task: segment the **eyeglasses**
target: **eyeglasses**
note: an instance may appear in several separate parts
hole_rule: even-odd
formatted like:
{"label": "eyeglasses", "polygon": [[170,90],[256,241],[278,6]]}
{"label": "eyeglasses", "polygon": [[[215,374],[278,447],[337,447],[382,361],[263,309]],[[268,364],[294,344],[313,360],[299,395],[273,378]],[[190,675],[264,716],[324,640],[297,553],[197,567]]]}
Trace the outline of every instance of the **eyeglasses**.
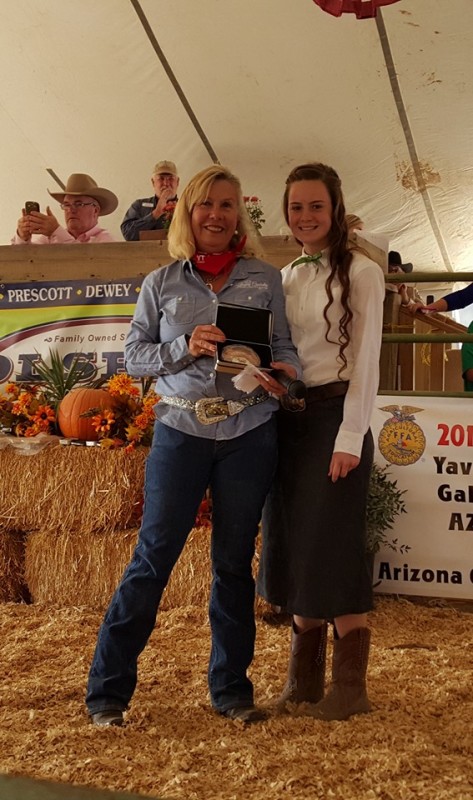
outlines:
{"label": "eyeglasses", "polygon": [[60,207],[64,210],[71,209],[80,209],[86,206],[92,206],[99,207],[97,203],[91,202],[87,202],[77,201],[72,203],[66,202],[60,203]]}

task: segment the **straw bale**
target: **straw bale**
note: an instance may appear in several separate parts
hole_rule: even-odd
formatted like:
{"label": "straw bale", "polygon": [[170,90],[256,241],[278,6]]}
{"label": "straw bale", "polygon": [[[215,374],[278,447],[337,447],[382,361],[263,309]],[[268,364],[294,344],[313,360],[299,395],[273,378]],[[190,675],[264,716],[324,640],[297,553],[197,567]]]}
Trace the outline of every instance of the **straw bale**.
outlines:
{"label": "straw bale", "polygon": [[18,455],[11,447],[0,450],[0,467],[2,478],[0,485],[0,527],[5,530],[70,532],[76,529],[82,532],[118,530],[132,527],[137,524],[140,516],[144,475],[144,463],[148,451],[145,447],[129,453],[122,450],[107,450],[97,447],[56,446],[46,448],[33,456]]}
{"label": "straw bale", "polygon": [[[26,547],[25,570],[28,586],[34,602],[46,605],[82,605],[100,609],[107,605],[133,552],[137,540],[138,528],[121,531],[89,534],[79,531],[56,533],[41,531],[30,534]],[[192,604],[201,606],[208,602],[210,578],[209,533],[205,527],[192,530],[163,596],[161,608],[169,608]]]}
{"label": "straw bale", "polygon": [[211,574],[210,557],[210,541],[211,529],[207,527],[201,527],[192,530],[181,555],[172,573],[168,584],[163,595],[161,606],[162,610],[182,607],[192,605],[205,609],[208,605],[209,599]]}
{"label": "straw bale", "polygon": [[28,601],[30,598],[24,574],[25,558],[25,534],[21,532],[0,530],[0,603]]}
{"label": "straw bale", "polygon": [[[138,529],[100,533],[36,531],[29,535],[26,547],[25,570],[28,587],[34,602],[47,605],[82,605],[100,609],[105,607],[118,583],[135,547]],[[192,530],[163,595],[161,609],[168,609],[191,605],[206,608],[208,604],[211,577],[210,554],[210,528],[200,527]],[[268,606],[260,597],[255,605],[259,614]],[[257,569],[257,558],[253,565]]]}
{"label": "straw bale", "polygon": [[87,533],[79,530],[67,532],[35,531],[29,535],[26,546],[25,565],[25,576],[33,602],[48,605],[80,605],[101,608],[107,604],[123,572],[124,567],[129,560],[136,542],[136,529],[109,533]]}

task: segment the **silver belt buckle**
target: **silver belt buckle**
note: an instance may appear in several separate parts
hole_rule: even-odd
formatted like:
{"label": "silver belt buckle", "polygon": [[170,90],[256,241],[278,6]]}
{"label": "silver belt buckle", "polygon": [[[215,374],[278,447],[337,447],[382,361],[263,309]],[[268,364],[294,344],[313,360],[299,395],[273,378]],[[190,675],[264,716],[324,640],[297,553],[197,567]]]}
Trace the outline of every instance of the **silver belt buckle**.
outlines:
{"label": "silver belt buckle", "polygon": [[213,398],[202,398],[195,403],[195,411],[198,421],[202,424],[206,425],[215,423],[226,420],[229,415],[228,410],[223,412],[222,403],[227,407],[223,397],[215,397]]}

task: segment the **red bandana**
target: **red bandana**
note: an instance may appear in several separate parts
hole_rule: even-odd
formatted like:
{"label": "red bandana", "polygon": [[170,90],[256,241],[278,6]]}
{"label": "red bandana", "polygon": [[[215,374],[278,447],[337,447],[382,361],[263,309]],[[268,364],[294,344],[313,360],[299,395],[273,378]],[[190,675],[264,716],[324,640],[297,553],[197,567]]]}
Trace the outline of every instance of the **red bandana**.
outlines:
{"label": "red bandana", "polygon": [[217,276],[225,270],[229,270],[236,262],[246,243],[246,236],[243,236],[234,249],[219,253],[206,253],[196,252],[191,261],[197,269],[210,275]]}

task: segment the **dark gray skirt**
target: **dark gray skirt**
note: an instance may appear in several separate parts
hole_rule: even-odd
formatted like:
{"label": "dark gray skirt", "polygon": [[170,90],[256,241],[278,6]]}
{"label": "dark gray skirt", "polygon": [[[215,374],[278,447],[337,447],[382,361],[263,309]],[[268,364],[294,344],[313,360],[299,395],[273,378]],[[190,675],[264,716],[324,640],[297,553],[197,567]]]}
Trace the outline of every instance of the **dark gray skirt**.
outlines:
{"label": "dark gray skirt", "polygon": [[279,464],[277,474],[263,511],[263,542],[258,581],[258,592],[268,601],[291,613],[306,617],[329,619],[348,614],[365,613],[373,608],[372,580],[365,549],[366,523],[366,505],[374,448],[371,430],[366,434],[359,466],[334,483],[327,477],[334,444],[342,420],[344,397],[336,397],[311,403],[304,412],[278,411],[279,440]]}

